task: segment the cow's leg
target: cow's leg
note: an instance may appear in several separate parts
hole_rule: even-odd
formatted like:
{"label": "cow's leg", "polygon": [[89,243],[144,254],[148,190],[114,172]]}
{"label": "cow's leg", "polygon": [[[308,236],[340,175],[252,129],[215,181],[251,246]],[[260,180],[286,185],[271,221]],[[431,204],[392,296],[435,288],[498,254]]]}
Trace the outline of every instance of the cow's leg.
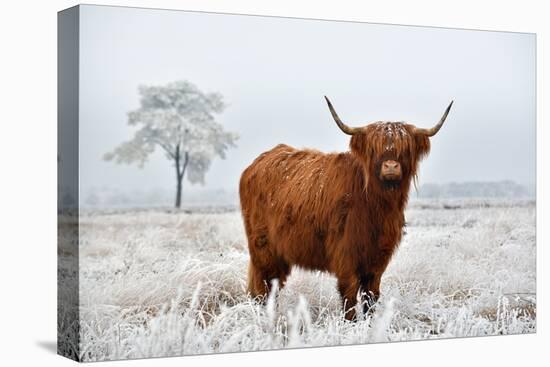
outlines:
{"label": "cow's leg", "polygon": [[252,220],[255,218],[247,211],[243,211],[244,223],[247,236],[250,258],[248,270],[248,293],[254,298],[265,298],[269,291],[269,284],[267,283],[269,266],[269,243],[267,235],[267,230],[263,224],[257,220]]}
{"label": "cow's leg", "polygon": [[274,261],[270,263],[264,263],[260,266],[254,265],[253,261],[250,261],[248,271],[248,291],[252,297],[261,297],[266,298],[270,293],[274,279],[278,279],[278,287],[283,288],[286,282],[286,280],[290,272],[290,268],[287,264],[280,261]]}
{"label": "cow's leg", "polygon": [[248,290],[252,297],[259,297],[265,300],[271,291],[273,279],[277,279],[280,289],[284,286],[286,279],[290,272],[290,265],[280,257],[274,254],[273,244],[266,235],[259,234],[252,237],[251,247],[249,243],[250,261],[248,275]]}
{"label": "cow's leg", "polygon": [[269,289],[268,288],[261,270],[254,265],[250,260],[248,270],[248,291],[250,295],[254,298],[259,297],[265,297],[267,294]]}
{"label": "cow's leg", "polygon": [[257,297],[263,300],[265,300],[271,289],[271,281],[276,275],[276,269],[272,266],[273,261],[270,261],[269,249],[265,248],[258,248],[257,246],[250,248],[250,259],[248,273],[248,291],[253,298]]}
{"label": "cow's leg", "polygon": [[291,268],[287,262],[280,258],[276,258],[275,261],[273,268],[275,269],[274,276],[270,279],[272,280],[276,278],[277,280],[278,278],[278,285],[279,289],[282,289],[286,283],[287,278],[290,273]]}
{"label": "cow's leg", "polygon": [[290,271],[290,267],[286,261],[276,254],[277,252],[272,238],[269,234],[267,224],[263,219],[264,212],[258,210],[255,212],[244,211],[243,217],[247,236],[250,259],[248,274],[248,291],[253,298],[257,297],[265,301],[271,290],[272,286],[272,282],[275,278],[279,280],[279,287],[283,286]]}
{"label": "cow's leg", "polygon": [[355,308],[357,301],[357,294],[359,290],[360,286],[360,279],[356,276],[338,276],[338,289],[341,296],[346,319],[352,321],[356,320],[356,313]]}
{"label": "cow's leg", "polygon": [[380,285],[381,273],[368,272],[361,275],[361,300],[363,307],[363,311],[366,315],[374,310],[374,306],[378,300],[380,293]]}

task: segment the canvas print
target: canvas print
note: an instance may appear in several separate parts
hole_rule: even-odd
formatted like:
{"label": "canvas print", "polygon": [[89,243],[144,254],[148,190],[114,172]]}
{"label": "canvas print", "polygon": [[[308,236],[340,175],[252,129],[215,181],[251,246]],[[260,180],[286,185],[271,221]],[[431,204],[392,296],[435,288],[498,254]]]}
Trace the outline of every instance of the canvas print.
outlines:
{"label": "canvas print", "polygon": [[78,361],[94,361],[513,334],[536,333],[536,158],[535,63],[536,39],[534,34],[163,10],[82,5],[59,12],[58,353]]}

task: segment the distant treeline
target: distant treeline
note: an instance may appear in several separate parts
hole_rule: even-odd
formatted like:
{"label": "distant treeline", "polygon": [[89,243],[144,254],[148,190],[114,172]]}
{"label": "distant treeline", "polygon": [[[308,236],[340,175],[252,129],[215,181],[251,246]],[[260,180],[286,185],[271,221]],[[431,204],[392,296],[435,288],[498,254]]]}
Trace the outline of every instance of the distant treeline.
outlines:
{"label": "distant treeline", "polygon": [[494,182],[454,182],[443,184],[434,184],[430,183],[421,185],[416,194],[411,195],[414,197],[423,198],[530,198],[535,196],[535,192],[534,188],[527,187],[512,181],[498,181]]}
{"label": "distant treeline", "polygon": [[[125,208],[148,207],[159,207],[172,206],[173,197],[174,193],[173,190],[159,188],[144,190],[125,190],[121,188],[109,187],[102,187],[89,189],[86,194],[80,200],[82,207],[95,208]],[[182,204],[186,207],[190,206],[194,207],[203,206],[234,206],[238,205],[238,198],[236,190],[214,189],[215,190],[200,189],[196,189],[192,191],[184,191],[182,197]]]}
{"label": "distant treeline", "polygon": [[[530,199],[535,197],[534,187],[527,187],[512,181],[500,181],[496,182],[467,182],[439,184],[428,183],[419,186],[417,191],[413,188],[411,192],[411,199],[420,198],[487,198]],[[167,189],[135,190],[124,190],[120,188],[104,188],[94,188],[84,193],[80,201],[82,207],[99,208],[161,207],[172,205],[173,197],[173,192]],[[238,206],[239,201],[237,189],[219,189],[213,190],[200,189],[183,193],[182,202],[185,206]],[[69,198],[64,198],[65,203]]]}

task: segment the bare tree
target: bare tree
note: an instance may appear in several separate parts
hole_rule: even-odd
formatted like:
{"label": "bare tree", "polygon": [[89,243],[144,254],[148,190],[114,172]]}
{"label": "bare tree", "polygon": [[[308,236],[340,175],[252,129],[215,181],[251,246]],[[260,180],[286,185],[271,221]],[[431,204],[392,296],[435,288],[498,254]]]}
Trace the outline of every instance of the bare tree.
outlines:
{"label": "bare tree", "polygon": [[215,121],[213,114],[220,114],[225,108],[222,95],[218,93],[203,93],[192,83],[185,81],[178,81],[162,86],[140,86],[138,90],[141,97],[140,102],[142,107],[128,113],[128,124],[132,126],[140,126],[132,139],[123,143],[104,156],[104,160],[127,164],[136,163],[142,168],[150,154],[154,152],[157,146],[163,150],[166,156],[174,165],[177,185],[175,207],[181,207],[182,182],[185,174],[191,183],[204,183],[204,176],[215,156],[219,156],[223,159],[228,148],[236,146],[237,134],[224,131],[222,125]]}

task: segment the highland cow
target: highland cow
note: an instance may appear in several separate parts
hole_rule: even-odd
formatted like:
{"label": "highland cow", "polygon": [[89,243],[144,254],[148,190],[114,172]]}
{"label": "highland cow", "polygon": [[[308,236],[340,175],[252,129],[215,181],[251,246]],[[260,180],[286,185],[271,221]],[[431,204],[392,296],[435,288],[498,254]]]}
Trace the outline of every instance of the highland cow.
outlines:
{"label": "highland cow", "polygon": [[411,182],[416,179],[419,161],[430,152],[430,140],[441,128],[452,106],[451,102],[438,123],[430,129],[419,128],[407,123],[378,121],[362,127],[349,127],[341,121],[329,100],[325,97],[332,116],[340,129],[351,137],[348,152],[328,154],[309,149],[299,150],[282,143],[261,154],[242,174],[240,181],[240,199],[250,258],[248,273],[248,290],[253,297],[266,296],[270,291],[273,278],[278,280],[282,287],[293,266],[330,272],[337,277],[338,290],[342,298],[346,320],[355,320],[357,300],[361,302],[363,312],[367,312],[379,298],[381,277],[401,239],[405,224],[404,214]]}

